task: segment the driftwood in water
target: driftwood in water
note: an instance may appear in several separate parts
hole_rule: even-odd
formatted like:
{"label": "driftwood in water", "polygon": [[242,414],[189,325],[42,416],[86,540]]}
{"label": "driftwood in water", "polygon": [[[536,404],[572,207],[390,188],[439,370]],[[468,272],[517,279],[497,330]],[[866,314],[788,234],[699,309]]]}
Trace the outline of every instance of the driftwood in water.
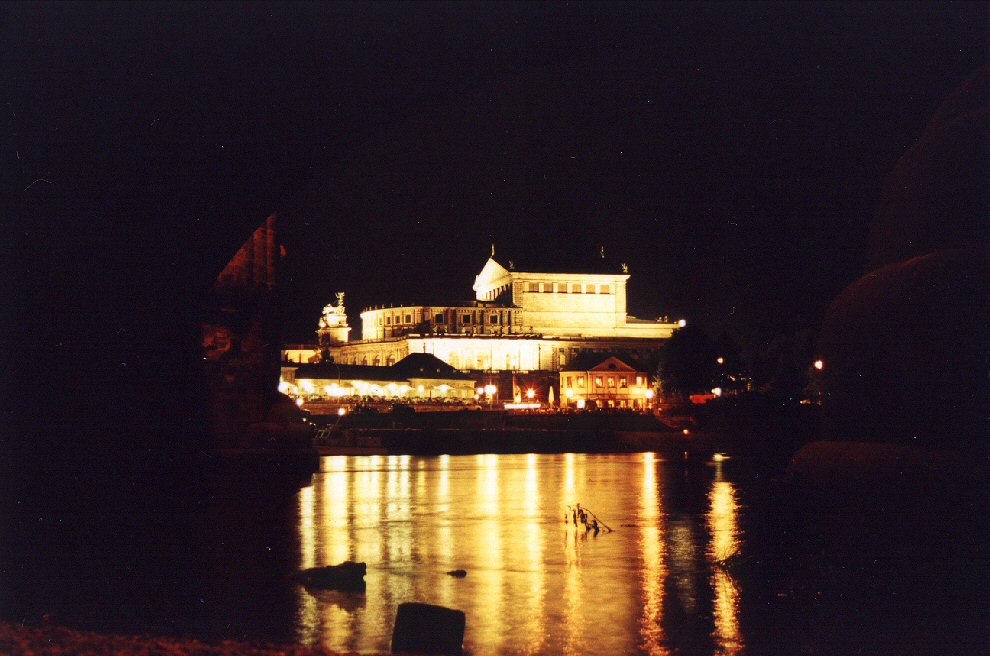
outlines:
{"label": "driftwood in water", "polygon": [[[601,530],[605,530],[610,533],[614,531],[592,512],[588,509],[583,507],[579,503],[574,506],[567,506],[564,517],[565,523],[572,519],[575,526],[577,526],[579,522],[585,526],[586,530],[594,530],[596,534]],[[590,516],[592,521],[588,521]]]}

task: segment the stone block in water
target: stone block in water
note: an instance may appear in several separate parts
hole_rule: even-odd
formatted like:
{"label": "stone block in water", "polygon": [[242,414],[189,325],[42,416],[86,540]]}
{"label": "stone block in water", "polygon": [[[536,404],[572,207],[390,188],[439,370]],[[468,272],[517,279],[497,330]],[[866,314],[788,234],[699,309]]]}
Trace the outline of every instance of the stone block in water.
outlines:
{"label": "stone block in water", "polygon": [[392,653],[404,652],[436,654],[455,656],[462,654],[462,645],[466,622],[466,617],[464,612],[439,606],[419,603],[403,603],[398,606],[392,641]]}

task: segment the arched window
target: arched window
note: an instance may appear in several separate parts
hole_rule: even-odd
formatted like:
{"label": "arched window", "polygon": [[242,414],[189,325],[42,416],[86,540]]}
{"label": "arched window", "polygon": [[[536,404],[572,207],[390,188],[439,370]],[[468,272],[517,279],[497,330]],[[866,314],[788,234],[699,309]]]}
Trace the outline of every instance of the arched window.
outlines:
{"label": "arched window", "polygon": [[367,356],[364,356],[362,359],[361,364],[365,366],[368,364]]}
{"label": "arched window", "polygon": [[386,361],[387,366],[391,366],[395,364],[396,360],[395,356],[393,355],[389,355]]}
{"label": "arched window", "polygon": [[380,366],[381,362],[381,359],[379,355],[375,355],[373,361],[373,366]]}

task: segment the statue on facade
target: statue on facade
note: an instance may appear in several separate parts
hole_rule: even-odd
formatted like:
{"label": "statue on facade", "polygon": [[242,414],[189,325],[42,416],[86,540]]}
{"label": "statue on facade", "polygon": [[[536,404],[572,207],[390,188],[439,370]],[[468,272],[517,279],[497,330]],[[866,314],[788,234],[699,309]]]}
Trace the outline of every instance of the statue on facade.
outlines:
{"label": "statue on facade", "polygon": [[337,292],[335,303],[328,304],[323,309],[319,320],[317,332],[318,340],[321,350],[322,359],[326,362],[329,358],[328,348],[335,345],[339,345],[347,341],[350,329],[344,304],[344,292]]}
{"label": "statue on facade", "polygon": [[319,322],[319,329],[322,330],[335,327],[346,326],[347,320],[344,304],[344,292],[336,292],[336,304],[329,304],[324,307]]}

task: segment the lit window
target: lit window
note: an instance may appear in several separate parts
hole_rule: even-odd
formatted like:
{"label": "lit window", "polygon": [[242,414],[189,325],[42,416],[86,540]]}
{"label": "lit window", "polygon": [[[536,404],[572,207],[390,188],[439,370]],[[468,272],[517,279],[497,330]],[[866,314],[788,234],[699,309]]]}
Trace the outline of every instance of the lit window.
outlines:
{"label": "lit window", "polygon": [[622,388],[627,388],[628,386],[628,380],[626,376],[623,376],[619,378],[619,387]]}
{"label": "lit window", "polygon": [[607,377],[607,386],[611,388],[616,386],[616,381],[614,376],[611,376]]}
{"label": "lit window", "polygon": [[410,324],[412,323],[412,317],[410,314],[406,314],[408,315],[405,315],[405,323]]}
{"label": "lit window", "polygon": [[595,285],[591,284],[586,284],[585,287],[585,293],[590,294],[594,294],[595,292]]}
{"label": "lit window", "polygon": [[573,387],[572,382],[572,376],[567,376],[566,379],[566,387],[571,388],[569,387]]}
{"label": "lit window", "polygon": [[612,293],[610,285],[601,285],[600,289],[600,293],[605,294],[610,294]]}
{"label": "lit window", "polygon": [[596,376],[594,379],[594,383],[596,387],[603,387],[603,380],[601,376]]}
{"label": "lit window", "polygon": [[636,386],[639,387],[643,385],[643,381],[642,376],[636,376]]}
{"label": "lit window", "polygon": [[527,287],[527,291],[530,292],[538,292],[539,288],[538,284],[534,282],[530,282]]}
{"label": "lit window", "polygon": [[582,285],[578,283],[575,283],[571,285],[572,291],[574,293],[582,293],[583,289],[582,290]]}
{"label": "lit window", "polygon": [[385,321],[386,325],[391,325],[391,317],[387,317]]}
{"label": "lit window", "polygon": [[577,379],[577,386],[580,387],[584,387],[585,385],[585,377],[580,375]]}

